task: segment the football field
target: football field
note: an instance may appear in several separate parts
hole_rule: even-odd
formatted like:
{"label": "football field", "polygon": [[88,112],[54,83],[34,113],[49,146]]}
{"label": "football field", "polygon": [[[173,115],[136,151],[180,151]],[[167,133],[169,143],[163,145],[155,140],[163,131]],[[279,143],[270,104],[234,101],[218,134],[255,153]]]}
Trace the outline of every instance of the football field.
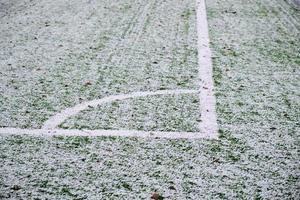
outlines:
{"label": "football field", "polygon": [[[217,138],[217,129],[215,113],[215,100],[213,94],[212,71],[205,6],[203,1],[197,8],[194,1],[185,1],[181,3],[174,1],[132,1],[112,2],[99,1],[74,4],[69,2],[28,5],[26,12],[10,18],[11,22],[4,25],[2,37],[3,55],[3,88],[1,125],[8,128],[1,132],[27,133],[32,129],[41,133],[45,130],[52,130],[50,134],[64,134],[56,128],[84,130],[94,135],[120,135],[172,137]],[[36,11],[43,12],[37,21]],[[80,131],[72,131],[68,134],[84,133]],[[197,21],[199,30],[197,35]]]}
{"label": "football field", "polygon": [[300,199],[300,152],[300,11],[288,1],[274,0],[147,0],[24,0],[20,1],[0,0],[0,199],[150,199],[155,192],[161,199]]}

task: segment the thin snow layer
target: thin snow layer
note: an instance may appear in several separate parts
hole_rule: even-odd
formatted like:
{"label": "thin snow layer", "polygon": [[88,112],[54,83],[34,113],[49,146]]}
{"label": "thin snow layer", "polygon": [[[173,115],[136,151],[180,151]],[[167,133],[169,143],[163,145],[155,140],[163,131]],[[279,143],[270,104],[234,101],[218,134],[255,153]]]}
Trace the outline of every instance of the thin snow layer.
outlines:
{"label": "thin snow layer", "polygon": [[191,0],[178,1],[168,0],[162,2],[158,0],[125,0],[121,1],[101,0],[80,0],[76,1],[62,0],[36,0],[22,3],[10,2],[3,0],[3,4],[8,8],[4,11],[0,10],[2,17],[0,21],[0,65],[1,69],[0,84],[0,127],[40,128],[45,120],[64,109],[88,100],[98,99],[111,95],[142,91],[154,91],[166,89],[198,89],[197,39],[196,30],[195,2]]}
{"label": "thin snow layer", "polygon": [[[218,122],[220,127],[219,140],[212,141],[202,140],[179,140],[106,137],[89,138],[85,137],[46,137],[20,136],[1,136],[0,141],[0,193],[2,199],[35,199],[148,199],[155,190],[167,199],[299,199],[300,178],[299,136],[299,94],[299,48],[300,43],[299,30],[286,18],[286,14],[280,6],[279,1],[267,0],[207,0],[211,45],[214,57],[214,77],[216,85]],[[289,14],[292,8],[284,4]],[[293,19],[299,22],[299,17]]]}
{"label": "thin snow layer", "polygon": [[83,111],[77,115],[68,119],[67,121],[60,126],[61,128],[74,129],[87,129],[91,130],[95,129],[132,130],[158,131],[195,132],[199,131],[199,123],[200,119],[199,106],[199,94],[182,94],[180,95],[158,95],[133,99],[129,99],[120,101],[115,101],[111,103],[107,103],[94,108],[92,107],[87,110]]}
{"label": "thin snow layer", "polygon": [[[252,134],[252,141],[245,141],[251,137],[237,137],[231,133],[233,129],[221,132],[221,141],[147,139],[135,138],[80,137],[62,137],[42,138],[31,136],[19,136],[1,137],[0,144],[0,158],[4,161],[0,163],[1,169],[0,190],[1,198],[14,199],[100,199],[150,199],[151,194],[155,191],[159,192],[166,199],[245,199],[253,197],[271,199],[297,199],[299,194],[297,189],[298,177],[297,171],[299,166],[297,150],[295,146],[295,141],[289,136],[285,136],[284,141],[278,135],[285,130],[273,131],[267,130],[262,134],[257,134],[260,130],[241,129],[234,131],[236,135]],[[270,134],[274,136],[267,140]]]}

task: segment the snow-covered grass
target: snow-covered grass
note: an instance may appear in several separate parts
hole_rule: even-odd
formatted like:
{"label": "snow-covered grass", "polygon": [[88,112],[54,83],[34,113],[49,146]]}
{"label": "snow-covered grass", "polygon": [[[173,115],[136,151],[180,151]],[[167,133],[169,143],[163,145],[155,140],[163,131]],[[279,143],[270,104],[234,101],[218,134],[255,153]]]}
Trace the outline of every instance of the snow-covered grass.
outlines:
{"label": "snow-covered grass", "polygon": [[0,19],[0,62],[1,68],[0,91],[0,127],[40,128],[45,120],[62,110],[84,101],[102,98],[111,95],[142,91],[154,91],[168,89],[197,89],[199,84],[198,77],[196,24],[195,9],[195,2],[187,0],[181,2],[168,0],[163,2],[155,0],[146,1],[140,0],[110,1],[81,0],[74,2],[66,0],[44,0],[28,2],[17,7]]}
{"label": "snow-covered grass", "polygon": [[69,119],[59,127],[61,128],[76,129],[86,129],[90,130],[97,129],[109,129],[118,130],[122,129],[129,130],[160,131],[178,131],[195,132],[200,131],[199,128],[200,115],[199,110],[199,94],[184,94],[182,95],[159,95],[119,101],[115,101],[111,103],[107,103],[97,107],[97,108],[92,107],[85,111]]}
{"label": "snow-covered grass", "polygon": [[[155,190],[167,199],[299,199],[300,158],[299,153],[299,107],[300,33],[296,23],[300,20],[290,6],[281,1],[265,0],[207,0],[208,16],[211,45],[213,51],[214,77],[216,88],[218,121],[220,129],[219,140],[195,140],[177,139],[179,140],[108,137],[45,137],[23,136],[0,136],[0,196],[4,199],[148,199]],[[176,6],[181,5],[176,1],[172,1]]]}

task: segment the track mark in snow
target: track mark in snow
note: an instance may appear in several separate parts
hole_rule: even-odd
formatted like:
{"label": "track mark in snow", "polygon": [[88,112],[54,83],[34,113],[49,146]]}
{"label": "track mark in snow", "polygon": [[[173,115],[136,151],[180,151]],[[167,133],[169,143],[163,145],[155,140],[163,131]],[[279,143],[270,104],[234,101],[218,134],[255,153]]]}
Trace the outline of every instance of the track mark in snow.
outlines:
{"label": "track mark in snow", "polygon": [[185,94],[189,94],[198,93],[198,91],[196,90],[160,90],[162,91],[150,92],[136,92],[128,94],[126,94],[114,95],[86,102],[73,106],[75,107],[68,108],[57,114],[52,117],[45,122],[42,128],[45,129],[54,129],[62,123],[68,118],[77,114],[82,111],[87,109],[90,107],[95,107],[102,104],[118,100],[123,100],[131,98],[143,97],[156,95]]}
{"label": "track mark in snow", "polygon": [[209,39],[207,18],[205,0],[197,0],[197,22],[198,44],[198,61],[199,65],[200,87],[200,107],[201,117],[200,130],[206,134],[204,135],[210,135],[213,137],[217,137],[218,128],[217,123],[215,107],[216,101],[214,94],[213,77],[213,73],[211,57],[211,51],[209,47]]}
{"label": "track mark in snow", "polygon": [[295,17],[291,15],[287,7],[287,3],[286,2],[282,2],[282,0],[276,0],[277,3],[276,4],[284,14],[283,17],[286,22],[287,23],[293,26],[294,29],[300,31],[300,25],[298,21]]}
{"label": "track mark in snow", "polygon": [[[127,45],[130,45],[131,47],[129,51],[132,52],[134,50],[138,40],[139,40],[143,32],[143,26],[146,20],[146,18],[154,3],[154,1],[150,1],[146,3],[146,4],[143,8],[139,14],[138,12],[136,19],[136,23],[131,25],[131,31],[128,32],[133,32],[126,37],[130,38],[134,39],[132,40],[134,41]],[[128,63],[129,58],[127,57],[129,56],[120,56],[122,57],[118,57],[118,61],[117,61],[116,65],[121,65],[121,62]],[[124,44],[122,45],[127,44],[125,43],[129,41],[125,38],[123,42]],[[122,49],[123,48],[120,48],[117,54],[119,54]]]}

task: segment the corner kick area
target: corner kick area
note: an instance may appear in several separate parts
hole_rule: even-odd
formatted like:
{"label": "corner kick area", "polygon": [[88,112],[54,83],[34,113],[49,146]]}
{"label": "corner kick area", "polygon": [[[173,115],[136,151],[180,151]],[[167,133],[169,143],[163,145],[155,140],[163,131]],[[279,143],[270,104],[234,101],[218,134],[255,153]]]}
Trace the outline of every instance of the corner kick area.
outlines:
{"label": "corner kick area", "polygon": [[300,11],[290,0],[89,0],[0,0],[0,199],[64,199],[68,200],[99,199],[150,199],[185,200],[262,199],[299,199],[300,157],[299,153],[300,145]]}
{"label": "corner kick area", "polygon": [[[106,37],[102,44],[91,44],[94,56],[88,57],[90,53],[83,54],[86,50],[81,48],[83,52],[76,56],[72,62],[78,61],[76,68],[72,69],[69,62],[64,65],[54,58],[57,70],[54,75],[52,69],[42,68],[36,65],[45,62],[33,58],[25,63],[16,48],[23,48],[32,57],[34,48],[30,44],[36,45],[37,35],[26,43],[16,44],[4,54],[3,64],[8,64],[2,82],[8,88],[3,88],[2,109],[4,114],[0,120],[2,127],[0,131],[3,134],[34,134],[51,135],[118,136],[184,138],[198,138],[217,139],[217,126],[215,110],[215,99],[213,89],[211,54],[209,47],[209,41],[205,2],[201,0],[196,2],[192,1],[187,1],[177,5],[168,1],[162,4],[155,1],[143,2],[138,2],[139,9],[132,8],[130,1],[122,3],[122,5],[113,5],[111,9],[115,6],[123,7],[125,15],[131,9],[135,12],[133,16],[118,26],[125,26],[119,34],[108,36],[108,30],[115,31],[115,24],[108,25],[106,30],[96,30],[101,37]],[[194,103],[194,110],[198,109],[199,113],[193,113],[181,114],[190,110],[181,110],[182,105],[175,106],[172,110],[177,110],[177,117],[155,118],[158,114],[151,110],[145,113],[146,117],[137,118],[145,124],[151,124],[151,128],[147,125],[136,127],[125,124],[121,125],[101,126],[90,125],[70,127],[61,124],[68,124],[68,119],[77,115],[90,108],[96,108],[103,104],[103,106],[127,99],[134,99],[139,97],[152,98],[165,95],[172,95],[179,96],[183,94],[198,94],[198,103]],[[106,97],[98,99],[91,99],[101,95],[101,91],[97,94],[96,88],[93,88],[93,95],[87,93],[74,100],[80,102],[76,105],[72,101],[69,108],[62,105],[52,103],[58,103],[69,94],[73,97],[79,91],[73,90],[74,94],[70,94],[68,87],[75,87],[79,83],[65,83],[68,78],[73,79],[71,70],[80,70],[79,66],[84,68],[78,82],[85,82],[79,92],[85,92],[90,87],[107,87]],[[137,72],[142,76],[147,75],[146,79],[152,91],[137,91],[131,86],[125,87],[131,80],[126,80],[127,76],[131,77]],[[105,82],[101,82],[105,74],[99,74],[102,68],[116,70],[114,74],[119,77],[121,86],[126,93],[111,92],[114,88],[114,77],[107,86]],[[66,80],[60,80],[57,85],[65,84],[63,91],[58,91],[55,85],[51,92],[46,88],[50,84],[57,84],[45,76],[60,76]],[[155,85],[157,76],[162,75],[174,80]],[[84,122],[84,124],[95,123],[106,120],[96,116]],[[30,84],[20,85],[20,83],[29,81],[38,79],[38,88]],[[30,34],[42,34],[38,31],[34,33],[29,32],[24,34],[16,33],[16,37],[22,39]],[[72,43],[63,44],[63,40],[59,38],[62,44],[58,44],[58,48],[63,48],[68,54],[72,49],[63,47]],[[18,97],[18,90],[27,95],[34,96],[33,101],[40,105],[30,102],[30,97],[22,96]],[[46,22],[45,26],[48,31],[58,31],[60,25],[53,28]],[[178,12],[170,16],[164,16],[163,9],[167,9],[171,12]],[[3,27],[4,37],[11,31],[9,25]],[[93,35],[88,31],[81,36],[95,38],[96,34]],[[82,23],[96,23],[90,16]],[[159,120],[168,121],[163,125],[155,125]],[[21,66],[25,71],[19,74],[15,71]],[[55,38],[42,38],[46,44]],[[32,68],[29,77],[27,77],[26,67]],[[127,71],[123,74],[116,74],[119,69]],[[36,46],[34,51],[43,50],[43,47]],[[67,58],[59,57],[58,59],[65,63]],[[37,29],[38,23],[32,23],[32,27]],[[140,88],[139,83],[136,79],[135,87]],[[160,19],[150,15],[162,15]],[[63,110],[54,112],[60,106]],[[177,22],[173,20],[173,17],[179,18]],[[162,32],[170,34],[159,36]],[[85,25],[91,29],[97,27]],[[181,72],[190,74],[182,76]],[[93,74],[94,81],[89,80]],[[77,118],[73,124],[83,123],[83,122],[76,122]],[[67,24],[60,28],[68,28]],[[77,43],[82,44],[79,37]],[[164,81],[165,77],[161,77],[160,81]],[[132,119],[131,123],[135,123],[136,119]],[[181,122],[185,128],[179,127]],[[86,9],[92,9],[89,4]],[[13,19],[18,21],[18,15]],[[51,66],[51,61],[45,67]],[[108,115],[99,113],[93,115]],[[9,52],[12,56],[4,55]],[[137,113],[141,109],[136,107]],[[71,68],[66,71],[62,68]],[[111,116],[115,119],[120,116]],[[108,19],[104,19],[102,23],[106,22]],[[130,50],[126,45],[132,46]],[[40,69],[45,74],[40,74]],[[80,62],[86,62],[81,66]],[[64,99],[68,102],[72,99]],[[10,17],[9,14],[3,17]],[[86,78],[84,73],[88,73]],[[45,87],[44,82],[48,82]],[[56,93],[61,93],[61,97]],[[113,21],[118,19],[109,19]],[[155,49],[157,53],[152,52]]]}

